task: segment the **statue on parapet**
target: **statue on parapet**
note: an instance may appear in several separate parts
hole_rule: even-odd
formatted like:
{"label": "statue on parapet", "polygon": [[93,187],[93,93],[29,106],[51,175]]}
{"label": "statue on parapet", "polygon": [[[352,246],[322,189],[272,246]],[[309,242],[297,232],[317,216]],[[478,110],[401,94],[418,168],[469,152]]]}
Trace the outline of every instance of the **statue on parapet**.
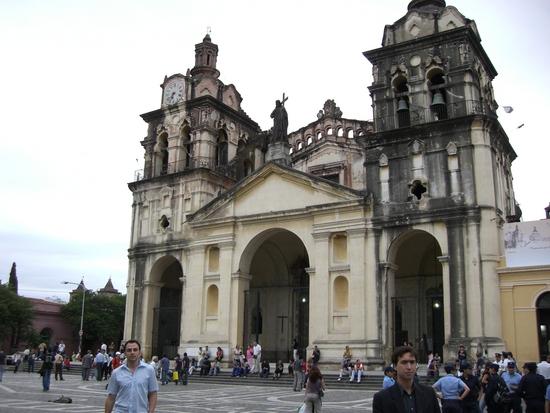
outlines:
{"label": "statue on parapet", "polygon": [[274,124],[273,124],[271,141],[272,143],[279,142],[288,142],[288,136],[287,132],[288,124],[288,116],[284,104],[288,97],[287,98],[283,92],[283,97],[282,101],[277,99],[275,108],[271,114]]}

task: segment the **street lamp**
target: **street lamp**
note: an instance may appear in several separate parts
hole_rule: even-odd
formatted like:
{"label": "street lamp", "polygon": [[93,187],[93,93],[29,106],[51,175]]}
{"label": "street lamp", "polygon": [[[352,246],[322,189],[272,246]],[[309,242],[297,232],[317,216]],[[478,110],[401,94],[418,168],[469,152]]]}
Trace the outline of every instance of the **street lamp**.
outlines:
{"label": "street lamp", "polygon": [[83,321],[85,302],[85,297],[86,289],[83,281],[84,277],[82,277],[82,279],[80,283],[71,282],[67,281],[62,281],[61,283],[66,285],[69,284],[75,285],[79,286],[82,285],[82,297],[81,318],[80,322],[79,339],[79,349],[78,353],[82,356],[82,349],[83,327]]}

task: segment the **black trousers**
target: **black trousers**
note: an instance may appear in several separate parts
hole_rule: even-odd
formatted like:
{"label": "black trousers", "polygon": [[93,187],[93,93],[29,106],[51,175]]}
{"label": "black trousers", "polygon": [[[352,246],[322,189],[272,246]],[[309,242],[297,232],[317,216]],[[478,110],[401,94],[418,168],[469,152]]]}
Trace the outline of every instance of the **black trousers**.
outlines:
{"label": "black trousers", "polygon": [[526,413],[544,413],[544,400],[525,400],[526,404]]}
{"label": "black trousers", "polygon": [[479,401],[471,401],[469,402],[462,402],[462,412],[465,413],[480,413],[479,405]]}
{"label": "black trousers", "polygon": [[462,408],[461,401],[456,399],[450,400],[446,399],[442,399],[442,413],[462,413]]}
{"label": "black trousers", "polygon": [[505,405],[505,410],[504,408],[505,413],[511,413],[509,412],[518,413],[522,413],[523,411],[520,397],[513,397],[511,401]]}

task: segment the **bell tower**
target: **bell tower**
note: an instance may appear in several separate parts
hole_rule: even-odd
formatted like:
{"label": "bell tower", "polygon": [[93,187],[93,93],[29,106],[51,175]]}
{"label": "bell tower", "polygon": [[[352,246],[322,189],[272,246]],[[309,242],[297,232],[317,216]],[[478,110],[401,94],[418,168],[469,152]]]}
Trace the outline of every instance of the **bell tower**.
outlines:
{"label": "bell tower", "polygon": [[[500,244],[503,223],[508,219],[516,219],[516,206],[512,184],[511,165],[516,155],[498,120],[492,82],[497,72],[483,48],[476,24],[443,0],[414,0],[409,3],[406,15],[384,28],[382,47],[363,53],[373,66],[373,81],[369,88],[373,100],[374,135],[362,139],[366,152],[367,191],[374,197],[373,220],[381,225],[382,232],[392,240],[400,231],[423,230],[435,237],[434,251],[441,247],[434,265],[444,275],[428,289],[423,290],[426,279],[418,274],[418,300],[440,292],[444,305],[444,322],[437,326],[432,323],[434,315],[429,315],[425,331],[416,331],[419,337],[431,328],[444,339],[445,359],[451,355],[456,343],[469,344],[474,354],[477,347],[498,348],[502,345],[499,316],[501,306],[495,293],[487,293],[498,290],[497,263],[503,253]],[[407,330],[396,321],[385,338],[388,348],[395,345],[400,330]],[[387,303],[397,303],[401,298],[397,289],[388,288]],[[388,319],[394,321],[398,310],[389,304]],[[397,267],[394,257],[388,256],[387,265]],[[397,277],[406,270],[395,270]],[[419,308],[430,308],[423,301]]]}
{"label": "bell tower", "polygon": [[193,76],[201,74],[207,74],[218,79],[220,72],[216,69],[216,65],[218,53],[218,46],[212,42],[209,34],[207,33],[202,42],[195,45],[195,65],[190,74]]}

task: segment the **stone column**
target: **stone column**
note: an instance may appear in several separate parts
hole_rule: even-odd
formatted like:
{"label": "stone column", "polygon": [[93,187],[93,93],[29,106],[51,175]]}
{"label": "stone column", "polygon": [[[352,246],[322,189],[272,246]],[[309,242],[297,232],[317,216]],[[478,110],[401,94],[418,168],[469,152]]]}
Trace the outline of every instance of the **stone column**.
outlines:
{"label": "stone column", "polygon": [[382,360],[383,356],[382,354],[381,329],[383,312],[379,310],[379,291],[383,296],[384,289],[379,279],[377,256],[376,255],[376,232],[370,228],[367,232],[367,237],[365,247],[365,262],[366,262],[364,274],[365,280],[365,289],[364,294],[366,306],[366,328],[367,350],[367,358],[377,362]]}
{"label": "stone column", "polygon": [[329,321],[331,317],[330,310],[329,287],[329,239],[330,233],[325,232],[321,233],[314,233],[313,236],[315,246],[314,249],[315,259],[312,261],[316,264],[313,273],[310,268],[309,274],[315,276],[310,276],[309,282],[310,300],[309,327],[310,325],[309,338],[310,343],[314,343],[318,340],[323,340],[328,337],[330,328]]}
{"label": "stone column", "polygon": [[395,274],[398,270],[398,266],[389,262],[380,262],[377,269],[382,273],[381,282],[381,302],[379,306],[381,322],[379,326],[379,334],[384,343],[384,352],[383,357],[387,360],[391,359],[391,354],[394,343],[395,332],[394,319],[394,311],[392,298],[395,296]]}
{"label": "stone column", "polygon": [[366,318],[369,298],[367,295],[365,263],[365,229],[347,230],[348,254],[348,261],[350,269],[349,275],[350,279],[349,286],[349,310],[351,339],[361,341],[366,340],[366,336],[367,324],[370,324],[370,319]]}
{"label": "stone column", "polygon": [[248,274],[240,272],[231,273],[231,281],[229,317],[229,345],[232,349],[236,344],[244,345],[243,340],[244,329],[245,291],[249,291],[252,276]]}
{"label": "stone column", "polygon": [[447,223],[449,263],[450,288],[451,322],[451,338],[467,337],[467,332],[466,327],[467,323],[465,278],[465,264],[463,230],[462,223],[453,220]]}
{"label": "stone column", "polygon": [[186,276],[182,275],[179,279],[181,283],[182,287],[181,301],[180,306],[181,304],[180,327],[180,334],[178,348],[178,352],[181,356],[187,350],[182,346],[183,338],[183,332],[185,328],[184,320],[185,316],[185,305],[184,299],[185,301],[186,287]]}
{"label": "stone column", "polygon": [[230,345],[231,326],[231,306],[232,296],[231,292],[232,284],[232,264],[233,250],[235,243],[232,241],[218,243],[220,253],[219,258],[219,272],[220,276],[219,281],[219,294],[218,298],[219,302],[218,326],[220,337],[228,345]]}
{"label": "stone column", "polygon": [[144,310],[142,318],[143,320],[140,334],[142,351],[144,358],[150,358],[152,350],[154,326],[154,309],[159,306],[160,294],[160,290],[163,284],[161,283],[149,281],[145,281],[143,284],[143,306]]}
{"label": "stone column", "polygon": [[469,337],[481,337],[483,334],[483,327],[484,321],[482,303],[482,278],[480,257],[479,228],[479,222],[473,218],[469,219],[466,230],[468,242],[466,248],[466,252],[465,256],[469,258],[465,260],[466,280],[466,301],[469,314],[477,316],[468,317],[468,322],[467,329]]}
{"label": "stone column", "polygon": [[[182,294],[182,301],[183,305],[182,314],[182,323],[185,327],[181,334],[181,346],[191,350],[195,351],[197,346],[196,344],[201,341],[203,315],[204,281],[203,279],[204,275],[205,245],[203,245],[189,247],[189,253],[188,272],[186,275],[186,283],[185,294]],[[192,342],[192,346],[187,345]]]}
{"label": "stone column", "polygon": [[[443,294],[444,328],[444,339],[445,341],[444,348],[445,350],[451,336],[451,304],[450,281],[449,260],[449,256],[440,256],[436,258],[438,259],[442,266]],[[442,356],[446,359],[446,353]]]}

